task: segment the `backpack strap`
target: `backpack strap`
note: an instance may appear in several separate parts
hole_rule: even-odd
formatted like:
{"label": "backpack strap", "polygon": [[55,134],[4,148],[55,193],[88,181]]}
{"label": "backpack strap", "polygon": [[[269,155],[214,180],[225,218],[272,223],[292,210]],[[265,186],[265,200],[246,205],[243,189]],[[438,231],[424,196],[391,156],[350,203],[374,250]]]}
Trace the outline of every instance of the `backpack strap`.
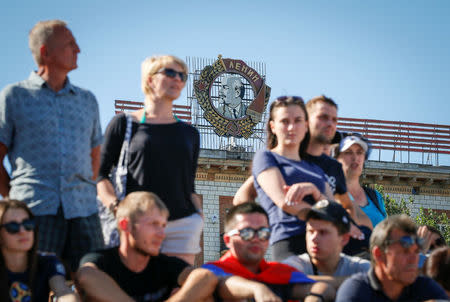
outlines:
{"label": "backpack strap", "polygon": [[384,215],[379,202],[378,197],[375,190],[367,186],[363,186],[363,189],[367,195],[373,202],[377,208],[380,213]]}

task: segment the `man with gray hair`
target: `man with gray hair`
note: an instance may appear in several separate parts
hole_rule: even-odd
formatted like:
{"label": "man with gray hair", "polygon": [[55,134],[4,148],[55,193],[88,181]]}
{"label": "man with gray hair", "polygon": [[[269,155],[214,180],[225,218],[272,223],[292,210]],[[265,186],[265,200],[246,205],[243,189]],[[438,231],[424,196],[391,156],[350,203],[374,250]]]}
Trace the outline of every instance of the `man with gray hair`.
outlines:
{"label": "man with gray hair", "polygon": [[95,179],[98,171],[100,147],[102,140],[98,106],[95,96],[89,91],[73,85],[67,76],[69,72],[77,68],[77,56],[80,51],[75,39],[64,21],[59,20],[39,21],[29,32],[29,46],[38,67],[37,71],[32,72],[27,80],[7,86],[0,92],[0,162],[7,154],[11,167],[11,177],[1,163],[0,167],[0,192],[2,196],[25,201],[36,216],[36,221],[39,227],[39,237],[38,248],[42,251],[55,253],[64,260],[70,263],[71,269],[75,270],[80,259],[85,253],[103,247],[103,241],[100,224],[97,212]]}
{"label": "man with gray hair", "polygon": [[422,241],[417,235],[417,227],[412,219],[406,215],[402,214],[388,217],[377,225],[373,231],[370,240],[370,247],[372,266],[368,273],[359,273],[346,280],[339,289],[337,295],[336,302],[361,301],[424,301],[434,299],[448,299],[444,290],[434,281],[430,278],[423,276],[419,276],[418,264]]}

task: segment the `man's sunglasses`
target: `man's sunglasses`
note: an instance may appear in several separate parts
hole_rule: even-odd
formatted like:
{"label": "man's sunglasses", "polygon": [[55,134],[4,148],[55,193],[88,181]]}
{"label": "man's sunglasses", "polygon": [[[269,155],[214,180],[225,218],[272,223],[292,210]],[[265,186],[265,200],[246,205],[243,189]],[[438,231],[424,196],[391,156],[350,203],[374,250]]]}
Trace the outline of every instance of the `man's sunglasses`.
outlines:
{"label": "man's sunglasses", "polygon": [[186,82],[188,77],[186,73],[182,72],[179,72],[173,69],[169,68],[162,68],[156,73],[161,73],[167,76],[167,77],[174,78],[178,75],[180,79],[182,82]]}
{"label": "man's sunglasses", "polygon": [[35,229],[35,221],[32,219],[26,219],[21,222],[22,223],[15,222],[11,222],[4,224],[0,225],[0,228],[4,227],[6,231],[11,234],[15,234],[19,232],[20,232],[20,227],[23,226],[26,231],[31,231]]}
{"label": "man's sunglasses", "polygon": [[258,239],[265,241],[269,239],[270,237],[271,232],[270,228],[266,227],[262,227],[258,229],[255,229],[249,227],[239,230],[233,230],[227,233],[230,236],[239,235],[242,239],[246,241],[250,241],[252,239],[257,235]]}
{"label": "man's sunglasses", "polygon": [[423,251],[424,242],[422,238],[415,236],[404,236],[399,239],[393,240],[387,240],[387,246],[389,246],[396,243],[399,243],[403,248],[408,249],[415,244],[418,246],[419,250]]}

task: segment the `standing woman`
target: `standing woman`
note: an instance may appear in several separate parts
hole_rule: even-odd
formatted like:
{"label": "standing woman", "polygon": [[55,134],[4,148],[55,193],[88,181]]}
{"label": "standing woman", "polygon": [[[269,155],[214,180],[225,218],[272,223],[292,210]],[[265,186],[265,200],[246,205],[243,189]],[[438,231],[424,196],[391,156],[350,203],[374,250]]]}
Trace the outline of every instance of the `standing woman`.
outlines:
{"label": "standing woman", "polygon": [[41,255],[36,252],[37,246],[37,232],[35,228],[34,216],[25,203],[17,200],[0,200],[0,301],[48,301],[51,289],[58,298],[58,301],[78,301],[78,297],[65,285],[65,269],[61,262],[53,255]]}
{"label": "standing woman", "polygon": [[[308,117],[303,100],[299,97],[279,97],[271,104],[269,121],[267,126],[268,136],[267,149],[258,151],[253,160],[253,169],[252,173],[255,179],[255,187],[261,204],[268,213],[272,234],[270,241],[274,260],[280,261],[292,255],[306,253],[305,234],[305,223],[297,217],[300,210],[307,208],[322,198],[332,197],[331,190],[326,182],[324,172],[317,166],[301,159],[305,156],[309,139],[308,130]],[[322,195],[326,192],[327,196]]]}
{"label": "standing woman", "polygon": [[[155,193],[163,200],[170,212],[169,222],[166,228],[166,237],[162,245],[161,252],[172,256],[176,256],[193,265],[195,256],[200,250],[199,242],[203,224],[200,201],[195,192],[194,183],[199,153],[199,133],[194,127],[178,120],[172,111],[173,101],[179,97],[187,79],[188,70],[186,64],[179,58],[167,55],[148,57],[142,64],[142,89],[145,96],[144,108],[131,113],[133,119],[128,158],[126,190],[126,194],[137,191],[146,191]],[[119,203],[109,176],[112,168],[118,163],[120,152],[125,135],[127,119],[125,114],[119,114],[114,117],[106,129],[104,143],[102,147],[99,180],[97,186],[98,194],[105,206],[113,210]]]}
{"label": "standing woman", "polygon": [[362,187],[359,180],[362,173],[364,164],[370,155],[371,147],[370,141],[357,133],[348,133],[341,141],[335,158],[341,163],[346,180],[347,189],[351,200],[359,206],[370,219],[374,227],[387,217],[383,198],[379,192],[373,189],[366,187]]}

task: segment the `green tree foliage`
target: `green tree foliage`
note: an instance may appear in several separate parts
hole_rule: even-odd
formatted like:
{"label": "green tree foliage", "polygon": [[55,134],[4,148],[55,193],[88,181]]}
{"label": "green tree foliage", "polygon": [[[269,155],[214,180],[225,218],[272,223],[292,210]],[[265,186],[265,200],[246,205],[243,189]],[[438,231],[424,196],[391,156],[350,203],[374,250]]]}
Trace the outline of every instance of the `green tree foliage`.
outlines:
{"label": "green tree foliage", "polygon": [[414,219],[418,225],[424,225],[431,226],[435,227],[440,230],[442,234],[446,240],[447,244],[450,244],[450,220],[445,213],[439,214],[431,209],[425,209],[422,207],[420,207],[418,215],[414,218],[411,214],[412,205],[414,202],[412,195],[406,202],[403,198],[399,201],[397,201],[384,192],[384,189],[382,185],[375,185],[375,189],[379,191],[384,198],[385,202],[386,211],[388,215],[406,214]]}

